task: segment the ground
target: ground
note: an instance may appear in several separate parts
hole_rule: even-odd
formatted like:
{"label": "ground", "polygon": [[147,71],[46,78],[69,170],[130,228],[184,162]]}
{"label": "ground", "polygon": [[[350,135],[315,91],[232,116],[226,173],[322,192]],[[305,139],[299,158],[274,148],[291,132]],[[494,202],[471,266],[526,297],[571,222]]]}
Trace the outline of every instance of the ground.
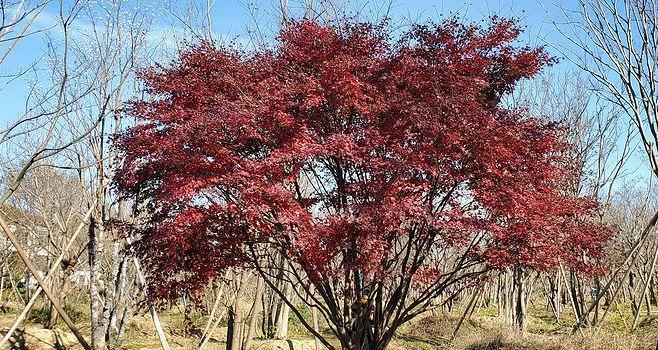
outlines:
{"label": "ground", "polygon": [[[657,349],[658,339],[658,315],[645,319],[637,331],[630,333],[631,314],[622,312],[610,314],[605,326],[596,330],[587,330],[571,336],[571,326],[574,321],[567,316],[559,324],[545,307],[530,307],[528,327],[526,334],[511,331],[497,315],[496,310],[481,307],[464,324],[455,337],[451,339],[459,316],[458,309],[451,315],[439,311],[431,315],[426,315],[403,327],[391,345],[391,350],[428,350],[432,349],[485,350],[501,349],[510,350],[557,350],[580,349],[602,350],[607,349]],[[53,330],[44,329],[39,323],[44,318],[44,312],[38,307],[13,336],[10,349],[81,349],[70,332],[61,323]],[[149,315],[145,313],[130,319],[122,346],[118,349],[135,350],[160,349]],[[270,350],[315,350],[313,340],[294,317],[291,321],[291,340],[256,340],[253,349]],[[172,349],[195,349],[198,337],[183,335],[184,326],[180,313],[173,311],[160,313]],[[89,328],[84,303],[79,303],[76,308],[68,307],[67,312],[78,325],[83,333],[88,336]],[[20,310],[13,305],[7,304],[0,314],[0,327],[4,334]],[[220,327],[205,349],[211,350],[224,349],[225,327]],[[203,325],[204,318],[200,317],[194,321]]]}

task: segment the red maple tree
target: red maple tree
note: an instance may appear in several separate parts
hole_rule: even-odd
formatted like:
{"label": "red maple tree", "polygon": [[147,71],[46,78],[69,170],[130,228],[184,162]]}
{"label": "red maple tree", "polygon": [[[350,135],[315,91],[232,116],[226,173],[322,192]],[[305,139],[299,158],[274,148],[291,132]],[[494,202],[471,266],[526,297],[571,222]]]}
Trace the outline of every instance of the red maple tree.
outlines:
{"label": "red maple tree", "polygon": [[[562,190],[572,173],[563,155],[568,149],[559,126],[527,115],[526,111],[506,108],[500,100],[522,79],[532,77],[553,61],[543,49],[515,45],[520,31],[513,21],[494,18],[489,28],[462,24],[456,20],[414,26],[401,36],[392,34],[385,23],[322,24],[311,21],[289,21],[271,47],[248,52],[229,46],[217,48],[208,43],[191,47],[169,66],[158,66],[143,74],[148,99],[133,101],[126,113],[139,122],[121,135],[116,143],[124,155],[114,183],[122,196],[135,201],[134,251],[145,263],[153,296],[170,300],[201,289],[228,267],[256,268],[271,288],[282,258],[289,268],[282,274],[295,284],[302,300],[318,308],[344,349],[384,349],[400,325],[432,307],[443,292],[460,290],[485,272],[499,268],[548,269],[562,263],[581,269],[591,269],[607,239],[607,230],[595,222],[596,201],[575,197]],[[329,349],[335,348],[300,317],[298,305],[289,304],[300,319]]]}

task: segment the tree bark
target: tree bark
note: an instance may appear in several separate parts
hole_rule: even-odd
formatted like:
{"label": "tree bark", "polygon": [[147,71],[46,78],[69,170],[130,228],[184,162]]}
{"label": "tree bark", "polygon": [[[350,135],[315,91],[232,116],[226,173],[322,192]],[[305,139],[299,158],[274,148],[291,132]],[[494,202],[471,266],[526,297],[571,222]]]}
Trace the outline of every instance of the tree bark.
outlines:
{"label": "tree bark", "polygon": [[245,292],[247,284],[247,271],[243,271],[238,279],[238,288],[233,302],[228,311],[229,313],[229,328],[230,332],[227,336],[227,350],[242,350],[242,342],[244,326],[243,323],[243,304],[240,298]]}
{"label": "tree bark", "polygon": [[[48,319],[46,321],[44,325],[44,328],[48,329],[52,329],[55,325],[57,321],[58,317],[58,314],[53,304],[51,303],[49,307]],[[58,302],[61,300],[59,298]]]}
{"label": "tree bark", "polygon": [[514,327],[520,331],[524,332],[526,328],[526,300],[524,296],[524,282],[523,273],[520,268],[515,268],[513,278],[514,288],[514,300],[515,304],[514,311]]}
{"label": "tree bark", "polygon": [[260,314],[260,306],[262,305],[261,300],[263,296],[264,286],[264,282],[262,277],[258,276],[257,279],[256,291],[256,295],[254,300],[250,314],[250,319],[249,326],[244,345],[243,350],[249,350],[253,341],[255,334],[257,322]]}
{"label": "tree bark", "polygon": [[[319,332],[319,328],[318,315],[317,308],[313,306],[314,307],[311,307],[312,320],[313,324],[313,329],[317,332]],[[315,336],[314,337],[315,350],[320,350],[321,348],[321,343],[319,339]]]}
{"label": "tree bark", "polygon": [[[282,303],[279,311],[279,315],[277,324],[276,329],[276,339],[288,339],[289,319],[290,307],[286,303]],[[286,298],[290,298],[290,288],[288,283],[284,289],[286,294]]]}
{"label": "tree bark", "polygon": [[102,233],[102,228],[97,227],[96,220],[93,215],[90,222],[89,231],[88,256],[89,256],[89,281],[91,328],[91,345],[94,350],[103,350],[106,348],[105,335],[105,330],[106,326],[104,320],[103,302],[101,296],[101,287],[100,285],[102,277],[101,272],[101,262],[100,258],[102,253],[101,243]]}
{"label": "tree bark", "polygon": [[234,343],[233,341],[236,333],[235,326],[235,314],[233,309],[233,305],[227,306],[227,327],[226,346],[226,350],[239,350],[234,348]]}
{"label": "tree bark", "polygon": [[[288,337],[289,315],[290,311],[290,307],[285,302],[281,301],[280,307],[278,309],[276,329],[275,339],[287,339]],[[287,300],[290,300],[292,291],[290,283],[286,281],[281,281],[284,283],[283,290],[284,295]],[[286,275],[286,271],[288,267],[288,263],[286,259],[283,264],[282,273],[284,277]]]}

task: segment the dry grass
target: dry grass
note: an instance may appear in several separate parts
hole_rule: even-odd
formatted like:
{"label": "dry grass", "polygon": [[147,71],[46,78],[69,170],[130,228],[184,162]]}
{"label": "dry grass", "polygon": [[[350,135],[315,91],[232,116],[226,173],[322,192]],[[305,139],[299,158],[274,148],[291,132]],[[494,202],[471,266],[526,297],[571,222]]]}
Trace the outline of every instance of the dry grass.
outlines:
{"label": "dry grass", "polygon": [[[637,332],[630,334],[627,330],[627,320],[623,319],[610,318],[605,327],[596,332],[579,333],[575,335],[570,335],[572,320],[566,319],[560,323],[555,322],[549,315],[543,314],[541,310],[532,310],[534,317],[529,318],[528,332],[524,334],[512,331],[490,310],[478,310],[478,314],[466,321],[455,338],[451,340],[457,316],[451,315],[439,315],[422,317],[402,328],[390,347],[391,350],[420,350],[443,349],[466,350],[522,350],[570,350],[574,349],[597,350],[620,349],[627,350],[654,350],[658,341],[658,320],[654,318],[645,320]],[[13,340],[11,349],[82,349],[75,342],[75,338],[61,324],[53,330],[44,329],[33,319],[18,330]],[[148,315],[140,315],[134,317],[129,321],[122,349],[138,350],[159,349],[159,344]],[[314,342],[310,337],[292,321],[291,328],[294,340],[257,340],[253,349],[270,350],[314,350]],[[193,349],[197,339],[193,337],[186,337],[182,335],[180,316],[174,312],[163,312],[161,317],[173,349]],[[0,329],[6,330],[18,313],[18,308],[9,306],[4,313],[0,313]],[[219,328],[206,349],[211,350],[224,349],[225,328]],[[81,331],[87,336],[89,331],[88,320],[83,318],[78,320]],[[87,306],[79,305],[83,311]]]}
{"label": "dry grass", "polygon": [[642,329],[634,333],[620,332],[606,328],[579,333],[571,335],[570,322],[560,325],[547,323],[539,318],[532,318],[528,327],[531,331],[524,333],[513,331],[497,317],[478,315],[465,323],[455,338],[450,339],[456,322],[454,318],[448,317],[441,318],[429,317],[404,328],[394,345],[396,349],[419,349],[492,350],[496,349],[507,350],[572,350],[576,349],[591,350],[652,350],[657,349],[658,339],[658,324],[654,323],[651,327]]}
{"label": "dry grass", "polygon": [[595,350],[623,349],[625,350],[656,349],[656,337],[642,336],[632,336],[630,335],[621,337],[608,335],[594,334],[567,336],[546,336],[530,334],[521,334],[513,332],[497,330],[490,332],[483,332],[479,334],[471,334],[467,337],[457,340],[454,345],[454,349],[475,350],[491,350],[495,349],[514,350],[570,350],[574,349]]}

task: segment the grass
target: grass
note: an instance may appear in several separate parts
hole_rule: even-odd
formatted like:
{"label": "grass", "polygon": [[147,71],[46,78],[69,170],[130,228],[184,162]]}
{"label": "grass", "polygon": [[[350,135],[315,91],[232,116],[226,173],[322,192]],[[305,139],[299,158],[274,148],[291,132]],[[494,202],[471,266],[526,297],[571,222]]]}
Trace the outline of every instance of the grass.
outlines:
{"label": "grass", "polygon": [[[390,346],[390,350],[430,350],[434,349],[479,350],[497,349],[506,350],[567,350],[574,349],[597,350],[617,349],[640,350],[654,350],[658,341],[658,317],[643,317],[636,332],[628,332],[633,317],[626,304],[620,304],[622,313],[612,312],[608,315],[604,326],[597,330],[589,330],[571,335],[571,329],[574,319],[566,308],[558,323],[550,310],[541,305],[529,305],[527,332],[523,334],[510,330],[495,308],[478,308],[471,318],[466,320],[454,340],[452,335],[459,316],[457,307],[453,315],[439,312],[421,317],[402,327]],[[45,330],[41,325],[48,315],[47,307],[42,302],[31,314],[28,320],[16,334],[13,349],[81,349],[63,323],[59,322],[55,330]],[[193,349],[198,339],[198,334],[190,333],[189,321],[198,329],[203,329],[205,318],[201,313],[191,312],[187,321],[179,310],[175,309],[160,313],[160,317],[168,336],[172,349]],[[149,314],[145,313],[132,317],[127,323],[124,341],[119,349],[134,350],[158,349],[159,345]],[[258,339],[255,343],[257,349],[268,350],[281,349],[314,350],[313,339],[295,315],[290,313],[290,340],[272,340]],[[87,337],[89,332],[88,305],[82,302],[67,306],[67,312]],[[4,312],[0,312],[0,328],[7,329],[19,312],[19,307],[9,304]],[[224,349],[225,326],[220,326],[206,349],[211,350]],[[307,322],[311,321],[310,310],[302,310],[302,315]]]}

